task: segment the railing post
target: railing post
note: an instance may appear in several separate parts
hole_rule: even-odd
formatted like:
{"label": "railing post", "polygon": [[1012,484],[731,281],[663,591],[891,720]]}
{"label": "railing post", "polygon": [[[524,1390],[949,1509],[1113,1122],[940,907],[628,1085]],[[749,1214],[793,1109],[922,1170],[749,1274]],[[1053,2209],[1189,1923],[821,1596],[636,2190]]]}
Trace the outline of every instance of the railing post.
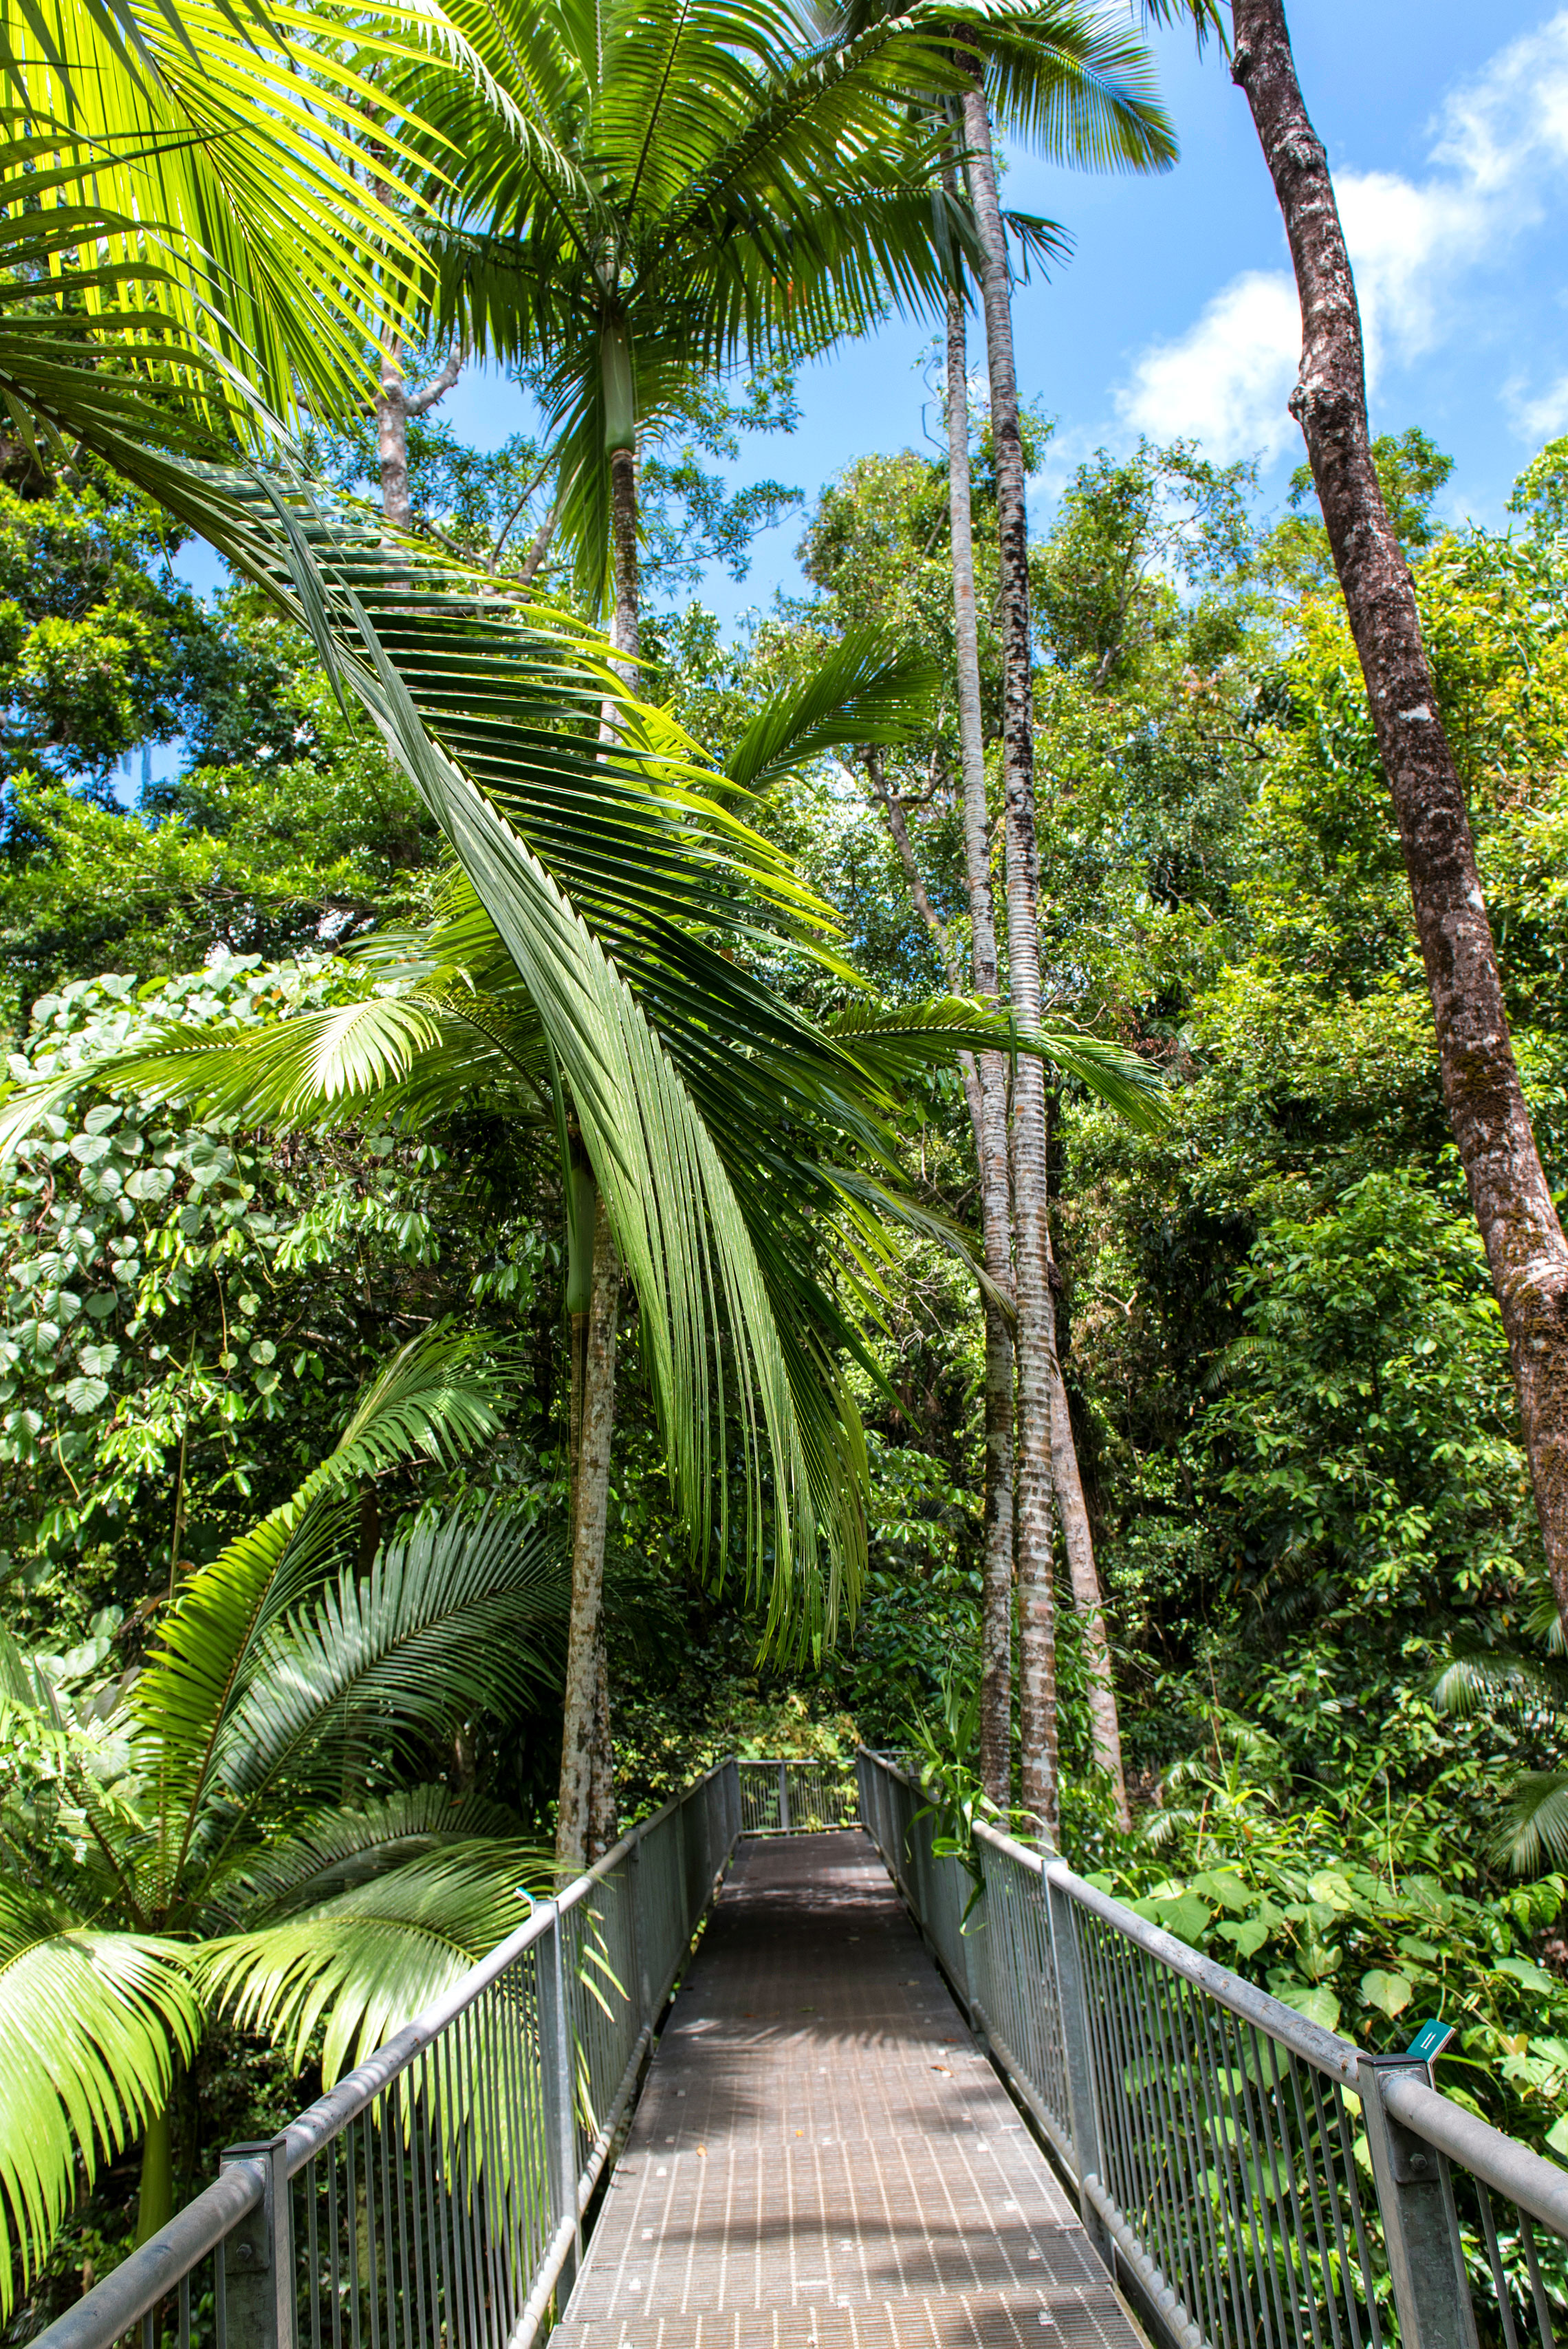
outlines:
{"label": "railing post", "polygon": [[1093,2049],[1084,1971],[1072,1898],[1051,1878],[1048,1861],[1042,1869],[1041,1883],[1046,1904],[1049,1951],[1055,1972],[1062,2033],[1073,2163],[1084,2225],[1109,2266],[1111,2245],[1100,2214],[1086,2190],[1086,2180],[1091,2177],[1103,2184],[1097,2103],[1095,2098]]}
{"label": "railing post", "polygon": [[653,1991],[646,1962],[643,1916],[642,1862],[643,1839],[640,1832],[634,1836],[626,1864],[626,1880],[631,1982],[637,2001],[638,2030],[655,2021],[652,2010]]}
{"label": "railing post", "polygon": [[1424,2059],[1404,2055],[1363,2055],[1357,2066],[1358,2084],[1398,2318],[1401,2349],[1478,2349],[1478,2336],[1447,2160],[1388,2112],[1382,2099],[1382,2075],[1387,2071],[1412,2070],[1425,2082],[1429,2077]]}
{"label": "railing post", "polygon": [[267,2140],[240,2142],[222,2151],[219,2171],[242,2164],[263,2170],[263,2201],[226,2239],[222,2246],[224,2300],[224,2340],[220,2349],[294,2349],[296,2302],[285,2137],[279,2135]]}
{"label": "railing post", "polygon": [[562,2270],[556,2299],[562,2308],[582,2260],[583,2241],[578,2203],[574,2085],[563,1949],[563,1921],[559,1906],[552,1902],[548,1940],[535,1944],[540,2020],[540,2052],[544,2106],[547,2163],[552,2213],[557,2230],[568,2217],[573,2223],[574,2245]]}
{"label": "railing post", "polygon": [[788,1786],[788,1764],[781,1759],[778,1765],[779,1833],[789,1832],[789,1808]]}

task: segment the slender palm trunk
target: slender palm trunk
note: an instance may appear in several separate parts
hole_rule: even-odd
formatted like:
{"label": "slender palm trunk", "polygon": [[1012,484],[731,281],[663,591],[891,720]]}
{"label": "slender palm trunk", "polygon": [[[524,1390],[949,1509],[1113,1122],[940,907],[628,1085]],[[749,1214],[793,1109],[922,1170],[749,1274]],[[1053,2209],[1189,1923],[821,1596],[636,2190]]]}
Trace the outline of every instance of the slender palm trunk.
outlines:
{"label": "slender palm trunk", "polygon": [[[1019,1597],[1019,1680],[1022,1801],[1047,1841],[1057,1840],[1059,1823],[1052,1493],[1051,1406],[1054,1315],[1047,1275],[1047,1155],[1044,1074],[1037,1059],[1020,1056],[1014,1079],[1012,1134],[1017,1398],[1016,1543]],[[977,81],[964,96],[964,122],[971,189],[983,254],[982,285],[998,501],[1004,688],[1003,732],[1006,923],[1010,1001],[1020,1023],[1036,1024],[1041,1007],[1026,481],[1019,423],[1007,260],[994,168],[991,126],[983,88]]]}
{"label": "slender palm trunk", "polygon": [[[950,514],[964,834],[970,916],[973,982],[976,995],[992,1003],[1000,998],[982,718],[971,494],[965,326],[962,300],[952,295],[948,302],[946,377]],[[990,1798],[1006,1809],[1011,1795],[1012,1631],[1014,1556],[1014,1367],[1012,1330],[1001,1308],[988,1301],[985,1308],[985,1482],[982,1571],[981,1776]],[[970,1096],[979,1176],[984,1251],[987,1273],[1006,1296],[1013,1296],[1012,1215],[1007,1143],[1007,1063],[1002,1054],[982,1054]]]}
{"label": "slender palm trunk", "polygon": [[1052,1418],[1053,1474],[1075,1609],[1082,1619],[1088,1672],[1088,1694],[1094,1762],[1109,1780],[1119,1826],[1127,1833],[1131,1827],[1119,1733],[1119,1723],[1101,1588],[1095,1562],[1092,1537],[1071,1425],[1069,1406],[1057,1353],[1053,1351]]}
{"label": "slender palm trunk", "polygon": [[[573,1589],[556,1849],[558,1862],[576,1872],[587,1863],[596,1829],[615,1816],[609,1689],[602,1613],[620,1274],[602,1199],[595,1207],[592,1291],[583,1323],[573,1313]],[[635,463],[631,449],[612,451],[613,571],[615,604],[613,639],[616,649],[635,657],[640,643]],[[600,730],[606,740],[615,733],[612,707],[606,705]],[[630,661],[612,664],[629,688],[635,673]]]}
{"label": "slender palm trunk", "polygon": [[1372,459],[1357,293],[1324,149],[1308,117],[1295,71],[1282,0],[1235,0],[1233,77],[1245,93],[1277,193],[1293,258],[1303,317],[1303,356],[1290,409],[1300,423],[1367,686],[1377,738],[1397,817],[1432,1005],[1444,1095],[1501,1312],[1551,1579],[1560,1616],[1568,1629],[1568,1249],[1540,1158],[1510,1039],[1495,947],[1485,906],[1462,787],[1441,722],[1409,572],[1386,509]]}
{"label": "slender palm trunk", "polygon": [[173,2210],[172,2140],[173,2084],[169,2097],[161,2110],[149,2120],[143,2143],[137,2223],[137,2244],[144,2243],[171,2219]]}
{"label": "slender palm trunk", "polygon": [[566,1874],[579,1874],[588,1859],[591,1783],[601,1654],[603,1569],[614,1393],[614,1361],[620,1268],[602,1197],[596,1205],[593,1230],[592,1288],[583,1355],[580,1426],[573,1516],[572,1599],[563,1711],[563,1733],[555,1857]]}
{"label": "slender palm trunk", "polygon": [[589,1861],[602,1857],[617,1840],[618,1815],[614,1786],[612,1726],[605,1630],[602,1610],[596,1661],[589,1808]]}

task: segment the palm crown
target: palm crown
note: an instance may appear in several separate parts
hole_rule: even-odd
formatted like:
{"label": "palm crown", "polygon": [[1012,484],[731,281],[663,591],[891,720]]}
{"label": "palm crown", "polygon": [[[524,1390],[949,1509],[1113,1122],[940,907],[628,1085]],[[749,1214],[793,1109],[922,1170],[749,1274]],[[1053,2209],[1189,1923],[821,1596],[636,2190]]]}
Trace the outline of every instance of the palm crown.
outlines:
{"label": "palm crown", "polygon": [[419,1520],[361,1573],[353,1559],[360,1481],[408,1458],[456,1458],[497,1430],[501,1394],[467,1340],[437,1330],[402,1350],[364,1393],[336,1447],[294,1495],[183,1582],[144,1668],[75,1711],[43,1670],[8,1647],[0,1657],[19,1778],[31,1754],[51,1757],[57,1824],[63,1788],[77,1857],[56,1867],[36,1811],[0,1809],[6,1880],[0,1893],[0,2024],[14,2053],[0,2108],[0,2276],[16,2248],[25,2277],[68,2206],[77,2151],[88,2164],[147,2127],[142,2230],[169,2214],[167,2102],[176,2061],[193,2053],[204,2007],[216,1997],[284,2037],[298,2062],[325,2018],[322,2061],[327,2080],[418,2011],[520,1921],[515,1889],[542,1861],[506,1813],[418,1778],[435,1741],[476,1711],[511,1713],[550,1670],[565,1607],[559,1537],[497,1513]]}

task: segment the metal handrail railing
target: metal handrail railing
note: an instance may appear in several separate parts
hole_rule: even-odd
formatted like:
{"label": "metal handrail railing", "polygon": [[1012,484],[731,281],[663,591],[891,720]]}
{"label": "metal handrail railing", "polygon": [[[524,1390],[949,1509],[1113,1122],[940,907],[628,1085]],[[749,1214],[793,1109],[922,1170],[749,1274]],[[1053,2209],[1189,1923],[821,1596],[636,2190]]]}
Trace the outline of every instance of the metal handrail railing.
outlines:
{"label": "metal handrail railing", "polygon": [[140,2325],[143,2349],[164,2339],[182,2349],[530,2349],[581,2260],[583,2221],[659,2018],[740,1833],[739,1779],[727,1760],[637,1827],[555,1899],[534,1905],[522,1926],[441,1999],[269,2141],[229,2148],[217,2179],[40,2335],[36,2349],[109,2349]]}
{"label": "metal handrail railing", "polygon": [[743,1836],[765,1836],[805,1834],[853,1826],[859,1821],[859,1782],[856,1764],[825,1759],[773,1756],[737,1758]]}
{"label": "metal handrail railing", "polygon": [[1369,2055],[1180,1941],[1078,1877],[1064,1862],[977,1825],[979,1890],[961,1858],[934,1849],[943,1830],[929,1796],[893,1762],[861,1750],[861,1816],[921,1929],[1002,2070],[1077,2191],[1086,2228],[1160,2336],[1182,2349],[1519,2349],[1532,2333],[1548,2349],[1568,2308],[1568,2173],[1435,2090],[1420,2058]]}

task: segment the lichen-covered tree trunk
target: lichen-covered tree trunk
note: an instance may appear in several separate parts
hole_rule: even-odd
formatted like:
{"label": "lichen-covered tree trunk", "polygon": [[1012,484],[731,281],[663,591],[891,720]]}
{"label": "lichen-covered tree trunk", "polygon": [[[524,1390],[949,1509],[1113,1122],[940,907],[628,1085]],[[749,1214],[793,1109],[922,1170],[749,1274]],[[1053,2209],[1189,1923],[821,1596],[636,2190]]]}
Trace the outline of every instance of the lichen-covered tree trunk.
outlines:
{"label": "lichen-covered tree trunk", "polygon": [[[951,548],[954,581],[955,657],[966,880],[970,912],[972,981],[976,995],[994,1003],[1000,994],[982,717],[971,494],[965,322],[962,300],[950,295],[947,319],[946,380]],[[983,1530],[980,1768],[986,1793],[1005,1809],[1011,1799],[1012,1642],[1014,1556],[1015,1381],[1012,1331],[1003,1309],[989,1300],[985,1307],[985,1429],[986,1463]],[[1013,1295],[1012,1212],[1007,1141],[1007,1062],[1002,1054],[980,1054],[970,1100],[978,1167],[984,1253],[987,1273],[1005,1296]]]}
{"label": "lichen-covered tree trunk", "polygon": [[1290,408],[1301,426],[1369,698],[1374,727],[1398,822],[1433,1010],[1443,1092],[1507,1335],[1527,1455],[1557,1609],[1568,1629],[1568,1249],[1540,1158],[1510,1039],[1495,947],[1485,906],[1464,795],[1439,715],[1408,567],[1387,512],[1371,454],[1361,329],[1355,285],[1324,148],[1309,119],[1295,71],[1282,0],[1235,0],[1233,77],[1246,95],[1284,216],[1301,303],[1304,350]]}
{"label": "lichen-covered tree trunk", "polygon": [[613,1733],[604,1620],[602,1608],[594,1680],[594,1710],[591,1760],[588,1853],[590,1863],[603,1857],[617,1841],[618,1816],[614,1782]]}
{"label": "lichen-covered tree trunk", "polygon": [[[1047,1151],[1044,1073],[1037,1059],[1020,1055],[1014,1079],[1011,1142],[1017,1407],[1016,1547],[1019,1600],[1019,1696],[1022,1802],[1047,1839],[1055,1843],[1059,1826],[1052,1499],[1051,1387],[1054,1333],[1047,1274]],[[977,82],[964,96],[964,120],[970,183],[983,256],[982,287],[999,514],[1000,608],[1004,673],[1003,743],[1009,1000],[1020,1023],[1036,1024],[1041,1007],[1026,508],[1006,254],[993,160],[991,126],[983,89]]]}
{"label": "lichen-covered tree trunk", "polygon": [[556,1861],[568,1874],[578,1874],[587,1863],[594,1725],[597,1707],[604,1556],[614,1414],[616,1328],[620,1268],[602,1198],[598,1199],[594,1217],[592,1290],[583,1361],[581,1424],[572,1549],[572,1592],[556,1841]]}

